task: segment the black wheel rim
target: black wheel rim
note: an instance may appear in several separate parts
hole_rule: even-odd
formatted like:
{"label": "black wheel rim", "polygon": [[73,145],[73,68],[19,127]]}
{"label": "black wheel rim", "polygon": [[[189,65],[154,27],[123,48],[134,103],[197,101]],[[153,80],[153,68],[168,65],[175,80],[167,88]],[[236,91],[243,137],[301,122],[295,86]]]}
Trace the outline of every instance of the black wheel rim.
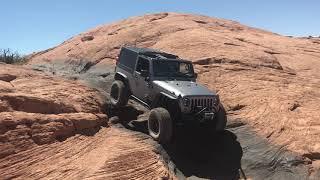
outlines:
{"label": "black wheel rim", "polygon": [[112,85],[111,92],[111,97],[117,101],[119,96],[119,90],[118,86],[114,85],[113,87]]}
{"label": "black wheel rim", "polygon": [[154,134],[158,135],[160,130],[159,125],[159,124],[158,120],[154,119],[152,121],[151,119],[150,125],[150,129]]}

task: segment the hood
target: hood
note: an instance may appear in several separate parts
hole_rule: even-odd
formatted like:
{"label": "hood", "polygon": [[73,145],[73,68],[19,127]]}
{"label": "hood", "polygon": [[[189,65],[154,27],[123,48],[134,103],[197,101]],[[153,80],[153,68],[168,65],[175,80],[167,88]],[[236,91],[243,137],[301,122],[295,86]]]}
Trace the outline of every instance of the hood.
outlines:
{"label": "hood", "polygon": [[153,81],[155,85],[157,85],[162,88],[174,95],[177,96],[181,95],[182,97],[187,96],[202,96],[200,95],[207,96],[216,95],[216,93],[209,90],[205,87],[195,82],[189,81],[179,81],[175,80],[171,81],[163,81],[155,80],[157,81]]}

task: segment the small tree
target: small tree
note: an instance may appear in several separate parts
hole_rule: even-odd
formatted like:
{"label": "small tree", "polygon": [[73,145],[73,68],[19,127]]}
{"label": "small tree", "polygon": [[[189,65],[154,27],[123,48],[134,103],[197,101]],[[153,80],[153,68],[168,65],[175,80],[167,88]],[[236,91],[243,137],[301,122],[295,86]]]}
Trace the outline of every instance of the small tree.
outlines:
{"label": "small tree", "polygon": [[26,58],[18,53],[19,52],[13,52],[9,49],[0,49],[0,62],[3,62],[7,64],[20,64],[25,62],[26,60]]}

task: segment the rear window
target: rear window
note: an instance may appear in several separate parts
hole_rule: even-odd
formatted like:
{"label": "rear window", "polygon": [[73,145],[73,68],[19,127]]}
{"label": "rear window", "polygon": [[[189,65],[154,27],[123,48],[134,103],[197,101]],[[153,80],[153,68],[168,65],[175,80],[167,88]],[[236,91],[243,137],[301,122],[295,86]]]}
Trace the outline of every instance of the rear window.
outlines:
{"label": "rear window", "polygon": [[133,72],[133,68],[134,69],[137,56],[137,54],[136,53],[131,51],[127,49],[122,49],[120,54],[119,61],[119,65],[127,70],[131,72]]}

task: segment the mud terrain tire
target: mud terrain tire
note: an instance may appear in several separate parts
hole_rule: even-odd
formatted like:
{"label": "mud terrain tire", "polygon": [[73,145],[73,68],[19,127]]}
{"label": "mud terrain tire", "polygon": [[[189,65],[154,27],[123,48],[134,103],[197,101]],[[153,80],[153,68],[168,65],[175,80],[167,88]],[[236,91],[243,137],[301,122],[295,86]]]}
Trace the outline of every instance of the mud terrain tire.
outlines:
{"label": "mud terrain tire", "polygon": [[160,143],[163,144],[169,143],[171,140],[173,131],[171,117],[170,118],[170,113],[164,108],[158,107],[160,108],[155,108],[151,110],[148,121],[148,131],[150,136]]}
{"label": "mud terrain tire", "polygon": [[111,104],[116,107],[121,107],[125,106],[128,102],[129,97],[128,90],[124,83],[121,81],[117,80],[113,82],[111,86],[110,96],[111,98]]}
{"label": "mud terrain tire", "polygon": [[215,119],[216,121],[216,127],[215,125],[216,129],[214,129],[218,132],[224,131],[225,127],[226,129],[227,117],[226,112],[222,104],[220,102],[219,107],[219,111],[218,111]]}

